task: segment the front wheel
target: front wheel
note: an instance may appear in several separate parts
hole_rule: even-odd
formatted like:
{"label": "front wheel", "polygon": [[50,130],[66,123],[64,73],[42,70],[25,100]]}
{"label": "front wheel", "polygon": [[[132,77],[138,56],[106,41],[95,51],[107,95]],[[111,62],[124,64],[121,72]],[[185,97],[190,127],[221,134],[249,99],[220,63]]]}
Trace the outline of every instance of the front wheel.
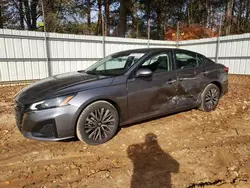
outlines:
{"label": "front wheel", "polygon": [[77,136],[82,142],[85,142],[90,145],[96,145],[101,144],[106,142],[110,139],[115,135],[118,128],[119,122],[119,117],[118,113],[116,109],[113,105],[106,101],[98,101],[91,104],[84,109],[80,115],[77,124],[76,128]]}
{"label": "front wheel", "polygon": [[200,110],[208,112],[213,111],[217,106],[219,101],[220,95],[220,89],[214,84],[209,84],[204,90],[201,95],[201,103],[199,107]]}

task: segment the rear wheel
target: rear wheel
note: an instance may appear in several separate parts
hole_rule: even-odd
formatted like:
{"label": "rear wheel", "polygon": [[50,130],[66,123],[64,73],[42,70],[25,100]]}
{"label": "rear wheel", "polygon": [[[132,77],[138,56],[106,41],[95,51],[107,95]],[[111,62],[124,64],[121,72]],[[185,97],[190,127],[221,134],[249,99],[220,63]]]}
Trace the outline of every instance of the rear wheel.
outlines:
{"label": "rear wheel", "polygon": [[78,120],[76,129],[77,135],[77,136],[81,141],[91,145],[96,145],[101,144],[106,142],[110,139],[115,135],[118,128],[119,121],[119,117],[118,113],[116,109],[113,105],[106,101],[98,101],[91,104],[84,109],[81,114]]}
{"label": "rear wheel", "polygon": [[220,89],[214,84],[209,84],[204,90],[201,95],[201,103],[199,107],[199,109],[204,111],[209,112],[213,110],[217,107],[219,101],[220,95]]}

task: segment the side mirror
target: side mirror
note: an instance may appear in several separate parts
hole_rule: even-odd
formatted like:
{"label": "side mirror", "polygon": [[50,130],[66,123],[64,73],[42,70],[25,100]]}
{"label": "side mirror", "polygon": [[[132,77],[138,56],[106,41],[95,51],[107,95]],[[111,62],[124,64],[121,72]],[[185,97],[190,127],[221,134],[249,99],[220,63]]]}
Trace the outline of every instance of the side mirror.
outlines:
{"label": "side mirror", "polygon": [[147,68],[140,68],[136,73],[136,77],[151,77],[152,75],[153,74],[151,70]]}

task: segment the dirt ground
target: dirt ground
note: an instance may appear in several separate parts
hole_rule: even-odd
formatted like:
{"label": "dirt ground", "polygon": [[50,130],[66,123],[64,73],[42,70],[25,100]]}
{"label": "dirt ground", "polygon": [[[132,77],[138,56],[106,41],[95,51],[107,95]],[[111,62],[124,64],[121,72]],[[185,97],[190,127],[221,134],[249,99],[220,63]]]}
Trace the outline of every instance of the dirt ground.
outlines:
{"label": "dirt ground", "polygon": [[0,187],[74,187],[80,187],[89,188],[93,187],[124,188],[149,187],[153,188],[162,187],[223,187],[231,187],[250,188],[250,77],[236,76],[230,76],[229,93],[223,97],[216,110],[210,113],[201,112],[195,109],[127,127],[121,129],[113,139],[105,144],[98,146],[90,146],[75,140],[63,142],[44,142],[25,139],[16,127],[13,112],[13,96],[24,86],[10,86],[0,87]]}

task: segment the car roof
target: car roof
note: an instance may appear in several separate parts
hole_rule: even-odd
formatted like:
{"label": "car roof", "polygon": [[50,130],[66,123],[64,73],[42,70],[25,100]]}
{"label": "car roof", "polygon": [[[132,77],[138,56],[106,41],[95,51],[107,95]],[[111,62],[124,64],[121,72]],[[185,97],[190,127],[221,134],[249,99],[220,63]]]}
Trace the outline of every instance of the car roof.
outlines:
{"label": "car roof", "polygon": [[114,54],[127,53],[147,53],[156,51],[169,50],[179,50],[189,52],[195,53],[203,56],[205,55],[196,52],[184,49],[174,48],[140,48],[138,49],[133,49],[121,51],[118,52],[113,54],[114,56]]}
{"label": "car roof", "polygon": [[140,53],[150,52],[155,51],[166,50],[167,49],[171,50],[175,48],[137,48],[139,49],[134,49],[126,50],[118,52],[116,53],[125,52]]}

